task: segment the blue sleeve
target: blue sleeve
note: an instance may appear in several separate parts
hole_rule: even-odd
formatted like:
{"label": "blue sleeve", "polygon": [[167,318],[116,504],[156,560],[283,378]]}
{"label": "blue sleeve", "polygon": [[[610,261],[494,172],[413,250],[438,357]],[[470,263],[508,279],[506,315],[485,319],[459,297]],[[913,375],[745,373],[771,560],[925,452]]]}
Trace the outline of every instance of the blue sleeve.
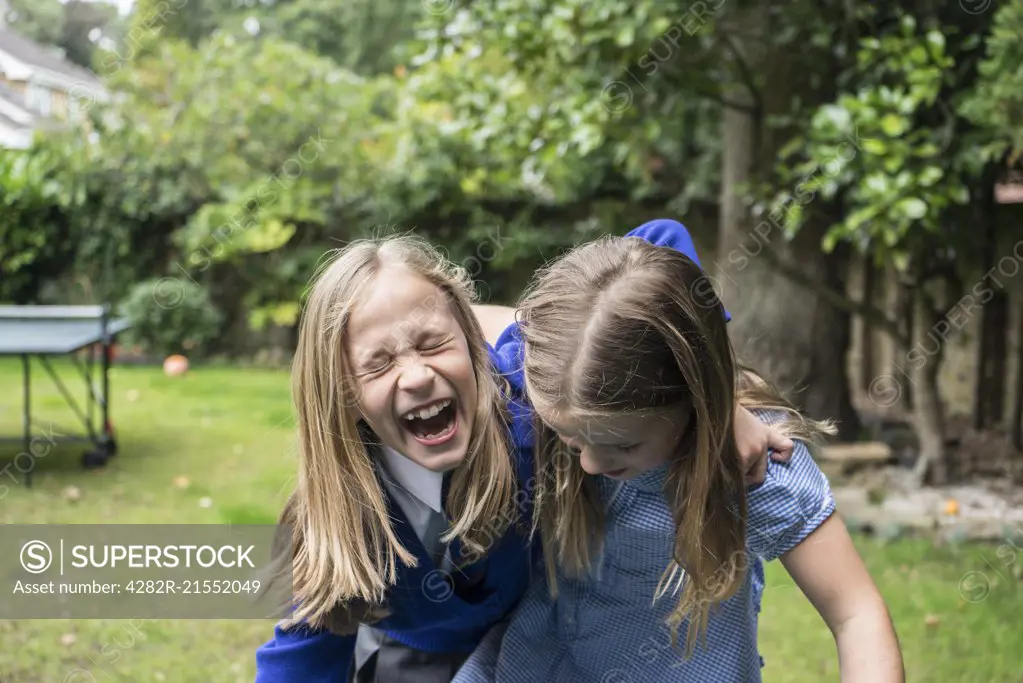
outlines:
{"label": "blue sleeve", "polygon": [[[519,504],[520,515],[528,523],[532,522],[534,488],[536,483],[533,449],[535,438],[534,414],[525,391],[524,380],[524,345],[517,321],[505,329],[498,339],[495,346],[489,348],[491,360],[498,373],[507,379],[512,392],[507,405],[511,420],[510,429],[514,446],[514,454],[521,493],[526,496]],[[533,540],[532,552],[535,559],[540,553],[539,534]]]}
{"label": "blue sleeve", "polygon": [[524,344],[522,340],[518,321],[508,326],[499,337],[494,346],[488,346],[492,362],[500,375],[506,378],[511,386],[516,398],[525,398],[524,377]]}
{"label": "blue sleeve", "polygon": [[[766,477],[763,483],[749,490],[747,496],[747,549],[767,561],[778,558],[793,549],[830,517],[835,512],[835,503],[828,480],[813,459],[805,443],[794,439],[793,455],[788,463],[769,461]],[[757,416],[767,422],[777,421],[761,415]]]}
{"label": "blue sleeve", "polygon": [[256,683],[347,683],[354,654],[356,635],[340,636],[325,630],[312,630],[301,625],[285,631],[278,624],[275,628],[273,639],[259,648],[256,653]]}
{"label": "blue sleeve", "polygon": [[[625,237],[638,237],[656,246],[665,246],[670,247],[682,253],[692,260],[696,265],[703,269],[691,236],[683,224],[669,219],[657,219],[648,222],[634,229],[625,235]],[[725,310],[726,321],[731,321],[731,314]]]}

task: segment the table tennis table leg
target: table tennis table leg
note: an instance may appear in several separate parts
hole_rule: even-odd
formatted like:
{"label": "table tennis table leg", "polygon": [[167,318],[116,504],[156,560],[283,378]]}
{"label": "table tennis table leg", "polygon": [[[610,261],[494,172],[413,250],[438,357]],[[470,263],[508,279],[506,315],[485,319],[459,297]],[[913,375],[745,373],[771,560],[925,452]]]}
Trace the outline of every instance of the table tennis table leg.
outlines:
{"label": "table tennis table leg", "polygon": [[109,380],[110,363],[112,350],[112,342],[105,329],[106,321],[106,316],[104,312],[104,337],[101,362],[102,372],[102,419],[104,442],[108,450],[108,456],[112,456],[116,450],[113,437],[112,427],[109,417],[109,405],[110,401]]}
{"label": "table tennis table leg", "polygon": [[101,365],[102,369],[102,412],[104,443],[107,458],[111,457],[117,453],[117,446],[110,420],[110,398],[109,375],[113,351],[114,341],[109,332],[108,326],[110,310],[108,305],[104,305],[101,320],[103,341]]}
{"label": "table tennis table leg", "polygon": [[23,378],[23,398],[24,404],[23,408],[24,452],[30,456],[30,466],[26,476],[26,487],[31,487],[32,483],[32,472],[35,464],[33,455],[31,451],[31,420],[30,401],[31,397],[30,386],[30,357],[26,354],[22,354]]}

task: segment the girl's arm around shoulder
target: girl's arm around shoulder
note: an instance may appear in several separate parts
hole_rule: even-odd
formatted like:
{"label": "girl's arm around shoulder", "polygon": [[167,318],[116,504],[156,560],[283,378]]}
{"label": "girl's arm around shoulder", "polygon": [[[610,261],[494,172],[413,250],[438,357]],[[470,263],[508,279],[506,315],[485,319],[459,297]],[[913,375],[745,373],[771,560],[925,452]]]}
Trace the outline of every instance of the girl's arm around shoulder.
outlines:
{"label": "girl's arm around shoulder", "polygon": [[506,306],[494,305],[473,305],[471,308],[482,328],[487,341],[491,346],[495,346],[502,333],[511,325],[515,323],[515,309]]}
{"label": "girl's arm around shoulder", "polygon": [[342,636],[326,630],[315,630],[303,625],[296,625],[286,630],[279,625],[275,627],[273,639],[259,648],[256,653],[256,683],[346,683],[354,655],[356,635]]}
{"label": "girl's arm around shoulder", "polygon": [[763,483],[766,477],[768,458],[786,463],[791,457],[791,453],[794,443],[776,428],[759,420],[741,404],[736,403],[733,425],[734,434],[741,458],[747,485],[754,485]]}
{"label": "girl's arm around shoulder", "polygon": [[905,675],[898,639],[885,603],[857,552],[842,520],[834,514],[780,560],[809,600],[816,608],[832,632],[838,647],[842,683],[904,683]]}
{"label": "girl's arm around shoulder", "polygon": [[524,348],[520,329],[515,317],[516,311],[510,307],[491,305],[473,305],[472,309],[480,323],[488,343],[491,360],[497,372],[507,380],[515,396],[525,401],[524,378],[523,374]]}

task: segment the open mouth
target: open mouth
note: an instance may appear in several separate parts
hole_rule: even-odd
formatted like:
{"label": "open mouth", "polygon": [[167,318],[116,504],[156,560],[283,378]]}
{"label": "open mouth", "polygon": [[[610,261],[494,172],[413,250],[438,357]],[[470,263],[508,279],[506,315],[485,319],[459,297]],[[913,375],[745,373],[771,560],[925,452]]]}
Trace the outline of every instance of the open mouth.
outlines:
{"label": "open mouth", "polygon": [[457,425],[457,414],[455,401],[451,399],[443,399],[414,409],[404,414],[401,420],[404,426],[417,441],[426,445],[438,445],[447,441],[454,435]]}

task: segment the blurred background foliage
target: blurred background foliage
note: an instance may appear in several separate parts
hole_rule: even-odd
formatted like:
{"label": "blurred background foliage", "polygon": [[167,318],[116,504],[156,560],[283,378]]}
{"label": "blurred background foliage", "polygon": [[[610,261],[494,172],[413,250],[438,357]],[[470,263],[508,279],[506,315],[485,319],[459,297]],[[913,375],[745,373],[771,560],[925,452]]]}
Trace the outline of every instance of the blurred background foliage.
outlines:
{"label": "blurred background foliage", "polygon": [[[295,327],[303,290],[324,252],[354,238],[416,229],[472,270],[485,300],[512,304],[535,267],[561,250],[608,232],[620,234],[655,216],[679,217],[697,236],[733,314],[737,348],[785,386],[810,385],[799,401],[814,415],[839,417],[847,434],[859,429],[843,362],[853,318],[859,316],[910,349],[1020,235],[1020,207],[995,208],[994,189],[1018,168],[1023,135],[1023,4],[821,1],[524,0],[472,3],[461,0],[273,0],[138,0],[126,18],[101,3],[16,0],[9,26],[93,69],[113,94],[107,101],[78,92],[88,125],[41,136],[27,152],[0,152],[0,300],[22,304],[133,300],[126,310],[141,310],[137,292],[164,277],[201,290],[215,313],[204,317],[202,345],[191,330],[148,342],[161,352],[191,342],[225,354],[245,353],[257,330]],[[847,295],[842,278],[851,258],[863,258],[897,273],[908,315],[902,320]],[[938,359],[913,376],[919,395],[935,394]],[[916,401],[917,424],[940,429],[941,407]],[[923,469],[941,465],[941,438],[924,446]]]}

